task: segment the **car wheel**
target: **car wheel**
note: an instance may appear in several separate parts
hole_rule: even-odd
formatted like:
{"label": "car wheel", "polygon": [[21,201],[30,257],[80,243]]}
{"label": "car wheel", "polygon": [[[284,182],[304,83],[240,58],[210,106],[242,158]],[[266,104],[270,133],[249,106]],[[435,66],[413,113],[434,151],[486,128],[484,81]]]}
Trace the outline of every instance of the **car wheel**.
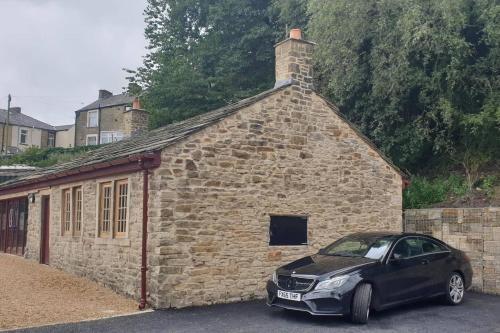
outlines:
{"label": "car wheel", "polygon": [[459,273],[455,272],[449,276],[447,284],[447,288],[445,298],[448,304],[453,305],[457,305],[462,303],[464,298],[465,291],[464,282],[462,277]]}
{"label": "car wheel", "polygon": [[369,315],[372,293],[372,285],[365,283],[358,285],[355,291],[352,304],[351,311],[351,321],[359,324],[363,324],[367,323]]}

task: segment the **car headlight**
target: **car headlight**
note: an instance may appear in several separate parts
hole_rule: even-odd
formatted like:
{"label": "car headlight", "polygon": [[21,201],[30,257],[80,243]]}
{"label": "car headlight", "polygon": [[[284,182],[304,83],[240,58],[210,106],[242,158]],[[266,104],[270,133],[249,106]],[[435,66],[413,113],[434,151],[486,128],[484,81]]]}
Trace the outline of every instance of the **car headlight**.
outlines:
{"label": "car headlight", "polygon": [[317,286],[316,285],[315,290],[323,290],[328,289],[326,290],[338,288],[344,284],[348,279],[350,275],[341,275],[343,276],[339,276],[335,277],[319,282]]}
{"label": "car headlight", "polygon": [[278,280],[276,271],[274,271],[272,277],[272,281],[276,284],[278,284]]}

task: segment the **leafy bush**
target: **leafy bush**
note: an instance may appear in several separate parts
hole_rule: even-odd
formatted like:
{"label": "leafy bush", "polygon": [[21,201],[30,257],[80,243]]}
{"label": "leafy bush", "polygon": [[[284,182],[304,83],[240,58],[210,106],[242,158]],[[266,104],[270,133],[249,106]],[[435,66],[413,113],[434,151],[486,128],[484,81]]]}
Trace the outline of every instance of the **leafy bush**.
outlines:
{"label": "leafy bush", "polygon": [[403,205],[405,209],[412,208],[423,208],[431,206],[433,204],[445,201],[448,197],[452,196],[461,197],[467,194],[468,190],[467,184],[464,178],[456,175],[451,175],[447,178],[442,178],[428,179],[424,177],[414,177],[411,182],[411,185],[403,192]]}
{"label": "leafy bush", "polygon": [[0,158],[0,165],[13,165],[20,164],[38,167],[47,167],[62,162],[68,161],[77,157],[89,151],[97,148],[99,146],[82,146],[84,147],[66,148],[27,148],[24,152],[11,156],[5,156]]}
{"label": "leafy bush", "polygon": [[482,190],[484,190],[487,196],[490,197],[494,195],[494,187],[498,179],[497,178],[495,175],[489,175],[481,179],[479,186]]}

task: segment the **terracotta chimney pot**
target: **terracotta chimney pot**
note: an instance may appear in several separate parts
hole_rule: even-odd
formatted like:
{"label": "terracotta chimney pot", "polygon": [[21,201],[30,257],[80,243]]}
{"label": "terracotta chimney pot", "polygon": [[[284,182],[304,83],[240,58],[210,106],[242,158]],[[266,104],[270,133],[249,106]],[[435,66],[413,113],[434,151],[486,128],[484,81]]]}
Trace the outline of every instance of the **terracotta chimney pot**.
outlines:
{"label": "terracotta chimney pot", "polygon": [[132,105],[132,109],[136,109],[137,110],[141,109],[141,105],[140,101],[138,97],[136,97],[133,101]]}
{"label": "terracotta chimney pot", "polygon": [[301,40],[302,38],[302,36],[301,29],[295,28],[290,30],[290,38],[292,39],[296,39]]}

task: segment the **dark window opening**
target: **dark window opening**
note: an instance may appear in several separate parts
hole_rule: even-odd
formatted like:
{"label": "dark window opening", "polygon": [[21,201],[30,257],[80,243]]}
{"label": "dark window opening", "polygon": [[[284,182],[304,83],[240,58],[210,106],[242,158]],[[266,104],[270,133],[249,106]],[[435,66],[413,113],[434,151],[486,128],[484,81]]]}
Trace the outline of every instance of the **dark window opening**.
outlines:
{"label": "dark window opening", "polygon": [[307,245],[307,217],[295,216],[271,216],[269,234],[270,232],[270,240],[269,245]]}

